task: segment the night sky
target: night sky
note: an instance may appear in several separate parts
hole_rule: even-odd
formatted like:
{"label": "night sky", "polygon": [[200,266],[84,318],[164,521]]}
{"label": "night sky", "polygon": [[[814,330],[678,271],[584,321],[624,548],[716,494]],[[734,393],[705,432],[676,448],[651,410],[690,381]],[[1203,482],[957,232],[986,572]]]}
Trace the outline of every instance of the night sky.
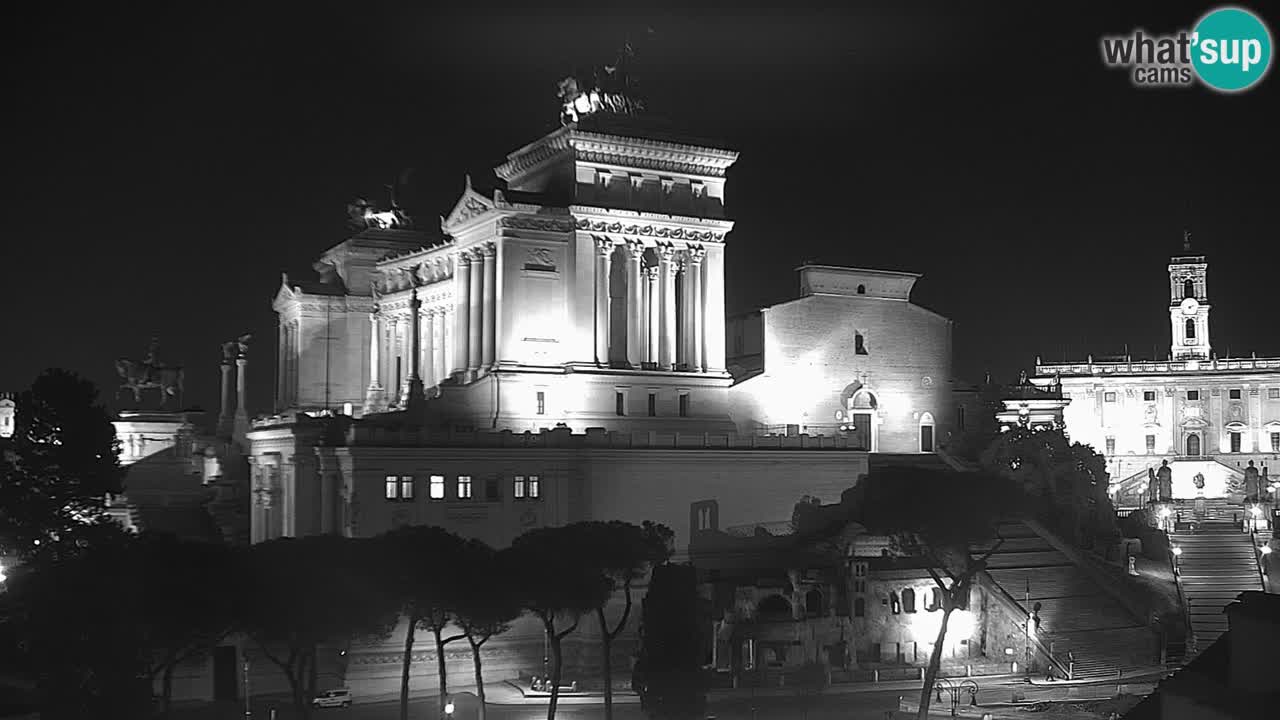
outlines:
{"label": "night sky", "polygon": [[[345,201],[375,196],[405,168],[414,169],[404,202],[433,233],[461,192],[466,172],[486,179],[505,154],[558,127],[556,81],[575,69],[609,61],[627,35],[637,44],[636,75],[650,104],[693,133],[742,153],[727,185],[727,212],[738,224],[728,239],[727,292],[730,313],[785,300],[798,291],[794,268],[805,261],[923,272],[913,299],[955,320],[958,376],[1010,378],[1035,360],[1123,352],[1145,357],[1169,352],[1166,264],[1187,226],[1210,259],[1211,335],[1219,355],[1280,355],[1275,316],[1280,77],[1274,72],[1252,91],[1230,97],[1201,89],[1142,90],[1100,62],[1099,36],[1143,29],[1160,34],[1188,28],[1213,4],[1111,3],[1086,11],[1077,3],[858,3],[859,9],[714,12],[505,11],[487,2],[474,10],[374,10],[370,4],[174,3],[163,9],[134,4],[28,3],[5,18],[6,218],[0,250],[4,320],[0,389],[22,390],[46,366],[80,371],[113,393],[115,357],[141,358],[151,335],[162,338],[162,360],[187,366],[188,403],[216,410],[219,344],[247,331],[259,338],[250,362],[252,411],[270,409],[276,340],[271,302],[283,272],[304,273],[318,254],[344,238]],[[1280,13],[1262,13],[1276,35]]]}

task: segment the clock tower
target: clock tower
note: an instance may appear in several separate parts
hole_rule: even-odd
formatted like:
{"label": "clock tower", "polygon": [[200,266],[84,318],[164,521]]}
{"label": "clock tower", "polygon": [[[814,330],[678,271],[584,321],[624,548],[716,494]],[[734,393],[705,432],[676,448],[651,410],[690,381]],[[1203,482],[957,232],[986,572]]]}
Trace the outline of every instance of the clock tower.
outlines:
{"label": "clock tower", "polygon": [[1192,254],[1190,233],[1184,233],[1183,254],[1172,257],[1168,267],[1170,280],[1170,310],[1172,337],[1171,354],[1173,360],[1209,359],[1211,351],[1208,322],[1210,306],[1207,299],[1206,280],[1207,263],[1204,256]]}

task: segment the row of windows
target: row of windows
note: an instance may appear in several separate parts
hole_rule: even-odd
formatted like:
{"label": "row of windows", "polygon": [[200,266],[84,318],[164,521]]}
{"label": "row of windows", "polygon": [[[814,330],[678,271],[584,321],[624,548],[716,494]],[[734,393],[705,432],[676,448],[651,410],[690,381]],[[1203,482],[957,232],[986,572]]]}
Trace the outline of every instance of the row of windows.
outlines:
{"label": "row of windows", "polygon": [[[473,477],[468,475],[457,475],[453,484],[454,492],[452,499],[448,497],[446,477],[442,475],[430,475],[427,481],[427,492],[429,500],[443,500],[450,499],[465,500],[474,499],[474,488]],[[415,477],[408,475],[387,475],[385,479],[385,498],[389,501],[411,501],[415,499]],[[512,498],[520,500],[540,500],[542,496],[539,475],[517,475],[512,478]],[[500,478],[492,477],[485,481],[485,502],[497,502],[501,500],[499,488]]]}
{"label": "row of windows", "polygon": [[[626,393],[622,391],[615,391],[615,412],[617,416],[627,416]],[[678,397],[678,417],[689,417],[690,398],[689,393],[681,392]],[[647,398],[647,416],[652,417],[657,417],[657,393],[649,392]]]}
{"label": "row of windows", "polygon": [[[1201,390],[1186,390],[1186,399],[1192,401],[1197,401],[1201,399]],[[1228,398],[1232,400],[1238,400],[1242,399],[1242,390],[1238,388],[1228,390]],[[1156,391],[1143,391],[1143,400],[1147,402],[1152,402],[1156,401],[1157,395]],[[1104,402],[1113,403],[1117,401],[1117,392],[1104,392]],[[1280,399],[1280,388],[1268,388],[1268,399]]]}
{"label": "row of windows", "polygon": [[[882,604],[888,606],[893,614],[917,612],[916,594],[912,588],[905,588],[899,597],[899,593],[891,591],[886,598],[882,599]],[[930,599],[923,607],[926,612],[933,612],[942,609],[942,597],[940,588],[932,588]],[[866,617],[866,603],[864,598],[859,597],[854,600],[853,613],[855,617]],[[865,583],[860,583],[855,582],[855,592],[865,592]]]}
{"label": "row of windows", "polygon": [[[1243,432],[1229,432],[1230,452],[1241,452]],[[1273,432],[1269,434],[1271,452],[1280,453],[1280,432]],[[1145,435],[1145,441],[1146,453],[1151,454],[1156,454],[1156,435]],[[1105,441],[1106,455],[1111,456],[1115,455],[1115,437],[1107,437]]]}

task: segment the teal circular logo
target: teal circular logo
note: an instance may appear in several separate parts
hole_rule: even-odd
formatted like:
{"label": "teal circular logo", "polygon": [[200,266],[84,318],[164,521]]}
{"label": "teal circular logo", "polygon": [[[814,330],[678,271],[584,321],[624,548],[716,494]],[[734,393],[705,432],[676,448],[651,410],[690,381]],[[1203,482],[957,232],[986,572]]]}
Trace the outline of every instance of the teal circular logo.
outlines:
{"label": "teal circular logo", "polygon": [[1200,79],[1208,86],[1219,91],[1230,92],[1245,90],[1260,81],[1268,70],[1272,53],[1271,36],[1265,24],[1253,13],[1239,8],[1228,7],[1215,10],[1204,16],[1195,27],[1192,42],[1192,63]]}

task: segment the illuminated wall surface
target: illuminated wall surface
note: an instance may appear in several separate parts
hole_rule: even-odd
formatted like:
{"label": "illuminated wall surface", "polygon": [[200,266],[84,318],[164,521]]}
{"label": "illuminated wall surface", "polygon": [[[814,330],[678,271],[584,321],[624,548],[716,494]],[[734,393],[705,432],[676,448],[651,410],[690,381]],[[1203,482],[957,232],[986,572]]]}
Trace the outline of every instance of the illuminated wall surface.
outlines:
{"label": "illuminated wall surface", "polygon": [[1073,440],[1089,444],[1107,456],[1113,481],[1146,474],[1148,467],[1159,467],[1163,459],[1172,460],[1175,497],[1192,497],[1198,494],[1191,481],[1198,472],[1206,476],[1205,496],[1224,495],[1227,477],[1234,474],[1219,463],[1242,469],[1252,459],[1259,468],[1267,464],[1280,469],[1280,358],[1219,358],[1211,348],[1209,333],[1209,304],[1206,258],[1189,254],[1173,258],[1169,265],[1170,295],[1168,302],[1172,335],[1169,355],[1164,360],[1100,359],[1081,363],[1037,364],[1037,376],[1060,376],[1064,395],[1071,400],[1064,413],[1066,427]]}

